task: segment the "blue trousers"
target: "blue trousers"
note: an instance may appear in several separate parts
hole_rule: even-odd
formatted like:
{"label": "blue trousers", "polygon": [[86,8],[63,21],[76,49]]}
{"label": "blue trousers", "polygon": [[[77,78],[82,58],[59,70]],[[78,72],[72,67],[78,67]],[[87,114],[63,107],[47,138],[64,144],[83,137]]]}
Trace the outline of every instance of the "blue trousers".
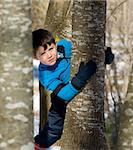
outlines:
{"label": "blue trousers", "polygon": [[36,137],[35,135],[34,141],[35,139],[35,143],[39,144],[39,145],[44,147],[44,145],[46,149],[47,148],[54,144],[56,141],[60,139],[63,131],[65,117],[67,104],[62,100],[54,94],[51,94],[51,103],[52,103],[49,111],[48,118],[48,119],[45,125],[44,126],[44,127]]}

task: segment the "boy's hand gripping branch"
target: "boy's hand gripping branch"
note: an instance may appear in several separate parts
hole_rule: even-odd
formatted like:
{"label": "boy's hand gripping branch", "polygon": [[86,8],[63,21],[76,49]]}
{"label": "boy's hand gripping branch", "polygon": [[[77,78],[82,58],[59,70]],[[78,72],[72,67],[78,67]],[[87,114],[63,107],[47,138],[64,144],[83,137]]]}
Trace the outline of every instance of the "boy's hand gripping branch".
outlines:
{"label": "boy's hand gripping branch", "polygon": [[107,64],[111,64],[113,62],[114,58],[114,53],[113,55],[112,51],[110,47],[107,47],[107,50],[105,52],[105,66]]}

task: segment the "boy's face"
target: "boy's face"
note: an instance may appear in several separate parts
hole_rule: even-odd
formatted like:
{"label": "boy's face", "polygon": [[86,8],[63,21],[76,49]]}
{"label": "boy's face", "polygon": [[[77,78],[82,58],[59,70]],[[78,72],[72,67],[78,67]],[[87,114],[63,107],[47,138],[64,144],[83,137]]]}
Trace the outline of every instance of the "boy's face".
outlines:
{"label": "boy's face", "polygon": [[55,44],[53,42],[51,45],[47,45],[47,49],[43,49],[45,48],[43,46],[39,46],[36,53],[36,57],[39,61],[40,60],[41,63],[46,65],[50,65],[50,66],[55,64],[57,60],[57,49]]}

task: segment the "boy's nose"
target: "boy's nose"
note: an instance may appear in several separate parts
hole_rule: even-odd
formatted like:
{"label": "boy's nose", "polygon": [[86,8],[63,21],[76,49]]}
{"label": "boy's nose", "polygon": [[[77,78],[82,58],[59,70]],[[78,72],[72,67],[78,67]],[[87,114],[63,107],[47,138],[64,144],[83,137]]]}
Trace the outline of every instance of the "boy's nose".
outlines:
{"label": "boy's nose", "polygon": [[51,54],[48,50],[47,55],[49,57],[51,57]]}

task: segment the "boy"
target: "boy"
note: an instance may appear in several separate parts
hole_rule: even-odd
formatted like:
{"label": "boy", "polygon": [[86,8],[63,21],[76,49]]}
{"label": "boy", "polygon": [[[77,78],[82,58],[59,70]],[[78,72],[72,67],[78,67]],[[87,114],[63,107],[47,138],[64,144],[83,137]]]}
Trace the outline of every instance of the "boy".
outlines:
{"label": "boy", "polygon": [[[36,149],[38,149],[42,147],[46,148],[50,146],[60,139],[62,134],[65,116],[67,104],[69,102],[84,88],[87,83],[87,82],[96,71],[97,67],[95,62],[91,60],[84,64],[82,61],[79,67],[78,73],[73,77],[71,81],[70,80],[70,63],[71,55],[72,43],[69,41],[65,39],[61,40],[56,44],[55,40],[50,32],[46,30],[40,29],[39,29],[33,32],[33,48],[36,59],[40,60],[39,71],[39,80],[44,87],[48,90],[49,90],[53,91],[51,95],[51,107],[49,111],[48,121],[47,122],[42,130],[34,139],[35,139],[35,143]],[[109,55],[112,54],[112,61],[113,59],[113,55],[110,51]]]}

